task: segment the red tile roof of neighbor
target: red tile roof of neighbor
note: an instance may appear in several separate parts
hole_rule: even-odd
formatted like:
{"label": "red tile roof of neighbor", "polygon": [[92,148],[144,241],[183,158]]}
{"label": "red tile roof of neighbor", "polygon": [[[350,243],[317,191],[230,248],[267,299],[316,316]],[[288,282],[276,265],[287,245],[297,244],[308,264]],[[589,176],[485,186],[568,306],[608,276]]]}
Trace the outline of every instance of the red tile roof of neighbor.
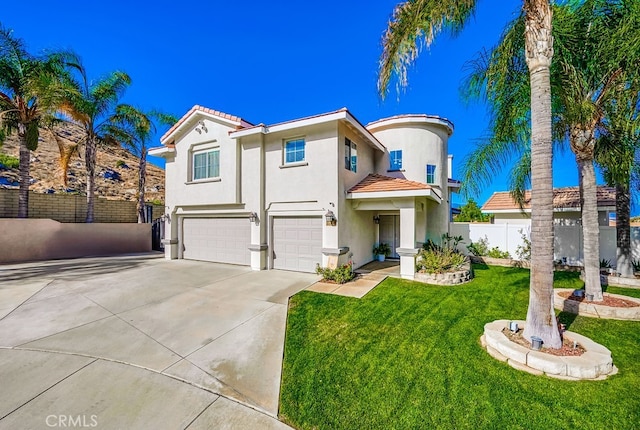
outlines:
{"label": "red tile roof of neighbor", "polygon": [[184,115],[161,137],[161,141],[168,137],[172,133],[190,117],[194,112],[198,111],[216,116],[239,123],[241,128],[252,127],[253,124],[239,117],[232,115],[219,111],[211,109],[199,105],[195,105]]}
{"label": "red tile roof of neighbor", "polygon": [[[580,196],[578,187],[565,187],[563,188],[555,188],[554,193],[553,204],[554,208],[580,208]],[[514,201],[509,192],[495,192],[482,207],[482,211],[509,210],[520,210],[518,204]],[[597,189],[597,201],[599,207],[606,206],[615,206],[616,196],[615,188],[600,186]],[[530,209],[531,193],[529,190],[525,192],[525,200],[524,209]]]}
{"label": "red tile roof of neighbor", "polygon": [[432,187],[426,184],[399,178],[395,178],[376,174],[370,174],[360,182],[347,191],[350,193],[369,192],[392,191],[414,190],[431,189]]}

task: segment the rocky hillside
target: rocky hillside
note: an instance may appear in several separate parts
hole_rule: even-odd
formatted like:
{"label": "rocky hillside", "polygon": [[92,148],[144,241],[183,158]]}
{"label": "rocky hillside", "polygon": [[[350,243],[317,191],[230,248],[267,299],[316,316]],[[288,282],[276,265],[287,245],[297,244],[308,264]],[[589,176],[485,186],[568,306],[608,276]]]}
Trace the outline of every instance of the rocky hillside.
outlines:
{"label": "rocky hillside", "polygon": [[[61,176],[60,155],[58,144],[52,134],[46,130],[41,130],[38,149],[31,155],[31,190],[40,193],[75,193],[86,194],[86,176],[84,166],[84,149],[82,148],[71,159],[67,186],[65,186]],[[96,172],[96,196],[112,200],[135,200],[137,184],[138,157],[120,147],[98,148]],[[147,201],[164,202],[164,170],[148,163],[145,197]],[[0,164],[0,188],[18,188],[18,169],[8,169]],[[80,140],[78,132],[68,127],[56,129],[60,144],[70,147]],[[0,148],[0,152],[17,157],[20,153],[16,136],[10,136]]]}

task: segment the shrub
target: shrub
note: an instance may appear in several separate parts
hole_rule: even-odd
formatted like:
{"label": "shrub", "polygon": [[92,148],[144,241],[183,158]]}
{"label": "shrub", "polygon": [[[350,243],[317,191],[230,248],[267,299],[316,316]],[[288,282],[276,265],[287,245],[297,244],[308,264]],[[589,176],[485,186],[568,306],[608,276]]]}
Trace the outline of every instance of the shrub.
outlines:
{"label": "shrub", "polygon": [[126,167],[124,168],[128,167],[124,161],[120,159],[116,161],[115,166],[117,168]]}
{"label": "shrub", "polygon": [[607,268],[612,268],[611,261],[607,259],[601,259],[600,262],[600,266],[601,270],[603,268],[609,269]]}
{"label": "shrub", "polygon": [[439,273],[437,274],[456,271],[460,269],[466,261],[466,257],[455,250],[448,247],[438,249],[424,249],[419,252],[416,261],[416,271],[423,273]]}
{"label": "shrub", "polygon": [[467,247],[470,253],[478,257],[485,256],[493,258],[511,258],[511,257],[508,251],[502,251],[497,247],[489,248],[489,242],[487,236],[478,240],[478,242],[471,242]]}
{"label": "shrub", "polygon": [[488,242],[488,238],[486,236],[478,240],[478,242],[471,242],[467,247],[470,253],[476,256],[484,256],[488,254],[489,250]]}
{"label": "shrub", "polygon": [[640,272],[640,260],[632,260],[632,264],[634,272]]}
{"label": "shrub", "polygon": [[316,273],[322,276],[324,281],[331,281],[335,282],[339,284],[343,284],[355,278],[355,275],[352,270],[352,263],[350,262],[345,264],[334,269],[328,268],[324,268],[317,264],[316,269]]}
{"label": "shrub", "polygon": [[2,165],[9,169],[15,169],[19,168],[19,159],[10,155],[0,153],[0,165]]}
{"label": "shrub", "polygon": [[531,261],[531,242],[527,235],[523,233],[522,229],[518,231],[520,232],[523,244],[518,246],[516,249],[516,254],[519,260],[526,261]]}

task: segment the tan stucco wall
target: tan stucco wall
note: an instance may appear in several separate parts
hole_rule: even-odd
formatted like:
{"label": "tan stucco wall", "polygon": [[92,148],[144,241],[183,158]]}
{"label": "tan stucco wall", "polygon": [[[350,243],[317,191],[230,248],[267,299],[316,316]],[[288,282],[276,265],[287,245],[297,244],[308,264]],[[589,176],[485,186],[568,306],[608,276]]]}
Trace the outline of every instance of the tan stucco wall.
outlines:
{"label": "tan stucco wall", "polygon": [[137,224],[133,223],[121,224],[109,223],[75,224],[61,223],[48,219],[12,219],[8,220],[0,220],[0,235],[3,239],[3,245],[0,249],[0,263],[71,258],[90,256],[100,256],[147,252],[151,251],[151,224]]}
{"label": "tan stucco wall", "polygon": [[[29,218],[45,218],[67,223],[84,222],[86,217],[86,196],[67,194],[46,194],[29,192]],[[102,198],[95,198],[94,215],[95,222],[102,223],[137,223],[136,201],[109,200]],[[0,189],[0,218],[16,218],[18,211],[18,190],[10,189]],[[164,214],[164,205],[153,205],[153,219],[158,218]]]}

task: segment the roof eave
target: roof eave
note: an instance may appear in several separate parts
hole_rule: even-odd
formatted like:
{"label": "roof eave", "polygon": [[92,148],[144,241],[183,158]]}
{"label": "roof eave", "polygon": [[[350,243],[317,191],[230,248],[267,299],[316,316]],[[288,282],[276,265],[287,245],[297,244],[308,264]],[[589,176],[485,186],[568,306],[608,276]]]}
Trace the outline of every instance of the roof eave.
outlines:
{"label": "roof eave", "polygon": [[367,199],[395,198],[406,197],[427,197],[441,204],[442,199],[431,189],[419,189],[417,190],[408,190],[386,191],[362,192],[355,192],[347,193],[346,198],[350,200]]}

